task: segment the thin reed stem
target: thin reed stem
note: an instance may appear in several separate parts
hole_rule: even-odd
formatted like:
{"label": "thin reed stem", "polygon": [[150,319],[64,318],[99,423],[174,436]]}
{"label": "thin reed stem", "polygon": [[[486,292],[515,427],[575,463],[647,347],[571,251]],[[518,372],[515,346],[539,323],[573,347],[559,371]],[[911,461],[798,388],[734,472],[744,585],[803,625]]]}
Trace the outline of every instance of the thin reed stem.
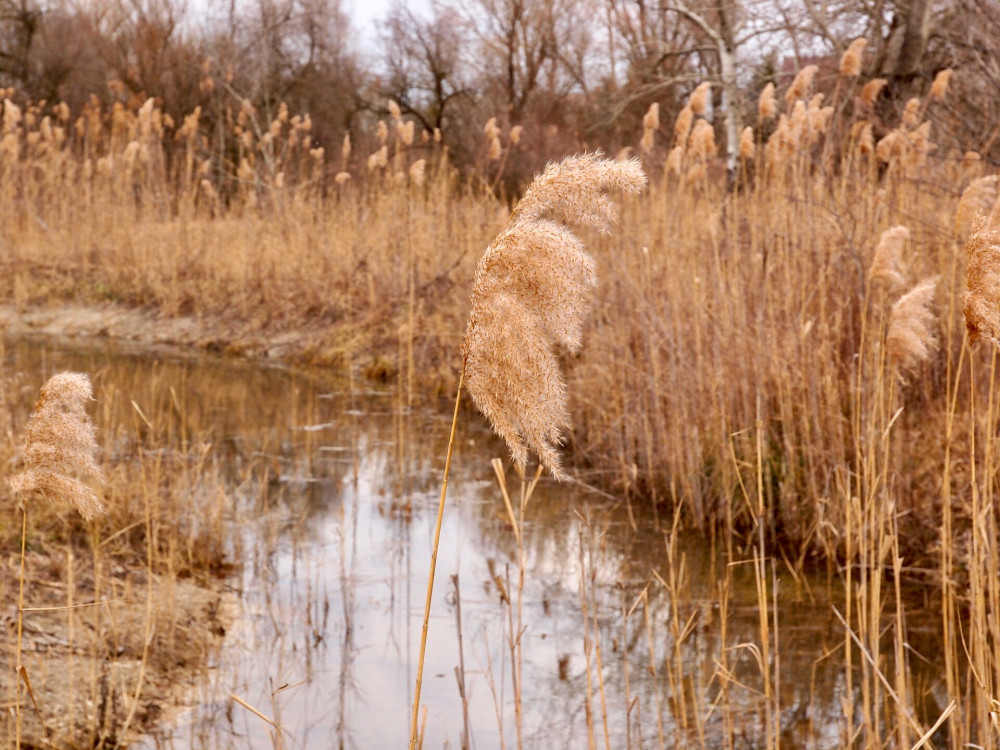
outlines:
{"label": "thin reed stem", "polygon": [[15,750],[20,750],[22,737],[22,718],[21,685],[20,675],[22,666],[21,660],[22,650],[23,616],[24,608],[23,603],[26,542],[27,526],[27,503],[22,506],[22,525],[19,580],[18,609],[17,618],[17,637],[15,667],[16,698],[15,703]]}
{"label": "thin reed stem", "polygon": [[416,750],[421,689],[427,637],[438,550],[443,519],[449,475],[465,373],[464,362],[459,378],[451,427],[437,515],[427,585],[418,661],[409,745],[409,750]]}

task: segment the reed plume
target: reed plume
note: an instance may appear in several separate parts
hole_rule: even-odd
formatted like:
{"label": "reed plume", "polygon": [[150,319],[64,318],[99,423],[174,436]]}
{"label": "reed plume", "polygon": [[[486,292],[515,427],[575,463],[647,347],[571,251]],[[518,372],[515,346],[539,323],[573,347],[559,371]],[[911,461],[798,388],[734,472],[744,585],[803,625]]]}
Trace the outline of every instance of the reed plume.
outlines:
{"label": "reed plume", "polygon": [[971,182],[962,193],[956,210],[955,221],[955,231],[960,239],[965,240],[969,234],[975,218],[978,214],[989,214],[998,199],[998,189],[1000,189],[1000,175],[990,175]]}
{"label": "reed plume", "polygon": [[992,242],[989,222],[980,214],[973,222],[971,234],[966,244],[967,260],[967,289],[963,294],[963,311],[970,340],[974,344],[980,337],[1000,347],[1000,246]]}
{"label": "reed plume", "polygon": [[708,102],[708,98],[711,88],[711,83],[706,81],[699,84],[691,94],[689,106],[694,114],[701,115],[705,112]]}
{"label": "reed plume", "polygon": [[930,99],[944,99],[947,93],[948,87],[954,71],[950,68],[945,68],[937,73],[932,83],[929,94]]}
{"label": "reed plume", "polygon": [[682,146],[686,143],[689,135],[694,117],[694,114],[690,105],[686,105],[679,114],[675,122],[674,130],[675,136],[675,145]]}
{"label": "reed plume", "polygon": [[909,231],[907,227],[899,225],[884,231],[881,236],[868,274],[868,281],[883,280],[894,286],[902,286],[905,282],[902,260],[902,250],[909,238]]}
{"label": "reed plume", "polygon": [[775,87],[773,83],[767,83],[761,93],[758,102],[758,115],[761,120],[767,120],[773,118],[776,114],[775,91]]}
{"label": "reed plume", "polygon": [[862,87],[860,98],[864,106],[871,107],[879,94],[887,83],[887,79],[877,78],[869,81]]}
{"label": "reed plume", "polygon": [[659,113],[659,104],[655,102],[651,104],[643,118],[642,122],[644,130],[658,130],[660,126]]}
{"label": "reed plume", "polygon": [[849,77],[857,77],[861,71],[863,54],[868,42],[867,38],[859,37],[852,41],[841,58],[839,68],[839,74]]}
{"label": "reed plume", "polygon": [[912,371],[920,362],[927,360],[936,347],[937,339],[931,328],[933,321],[933,313],[930,306],[934,295],[937,279],[930,279],[919,284],[900,298],[893,306],[891,310],[886,340],[886,350],[889,358],[901,368]]}
{"label": "reed plume", "polygon": [[504,227],[485,252],[477,267],[471,300],[471,312],[463,344],[463,358],[468,391],[497,434],[506,441],[515,463],[523,470],[531,450],[556,479],[565,479],[558,450],[570,421],[566,406],[566,387],[559,368],[554,346],[558,343],[573,353],[580,349],[584,316],[588,307],[587,292],[597,284],[595,261],[583,250],[583,243],[571,231],[547,217],[556,216],[605,231],[616,218],[616,208],[604,191],[614,188],[635,194],[647,181],[637,160],[615,161],[602,158],[599,154],[585,154],[550,165],[531,184]]}
{"label": "reed plume", "polygon": [[741,132],[739,143],[739,155],[740,159],[747,161],[754,159],[756,146],[753,131],[750,126],[746,126]]}
{"label": "reed plume", "polygon": [[42,388],[34,412],[25,429],[24,444],[24,471],[10,478],[10,486],[21,507],[25,507],[28,500],[37,497],[74,508],[88,521],[104,511],[95,491],[85,482],[102,479],[102,473],[94,458],[97,447],[94,427],[86,411],[86,403],[92,400],[91,382],[86,374],[65,372],[53,376]]}
{"label": "reed plume", "polygon": [[813,80],[818,70],[818,66],[814,65],[807,65],[798,72],[786,94],[786,102],[790,107],[796,100],[805,98],[812,86]]}

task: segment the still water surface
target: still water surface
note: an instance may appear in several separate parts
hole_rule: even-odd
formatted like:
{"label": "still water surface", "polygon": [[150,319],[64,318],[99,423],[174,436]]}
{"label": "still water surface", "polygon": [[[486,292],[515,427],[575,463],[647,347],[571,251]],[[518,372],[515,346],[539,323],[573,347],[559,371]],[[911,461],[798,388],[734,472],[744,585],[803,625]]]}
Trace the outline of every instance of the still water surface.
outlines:
{"label": "still water surface", "polygon": [[[430,551],[451,413],[447,400],[435,408],[407,409],[394,388],[339,381],[326,375],[174,353],[71,347],[21,341],[8,343],[6,357],[38,384],[60,369],[90,372],[98,399],[132,401],[149,411],[170,402],[178,420],[170,440],[204,442],[225,466],[239,571],[229,583],[237,605],[221,654],[182,712],[141,745],[148,748],[405,748]],[[670,533],[669,522],[600,492],[542,479],[527,510],[524,535],[526,570],[522,611],[523,746],[541,748],[625,747],[722,746],[752,747],[764,745],[764,671],[777,690],[782,744],[788,747],[840,747],[843,740],[845,695],[842,651],[845,634],[833,614],[827,581],[791,576],[785,563],[768,565],[769,598],[778,603],[777,617],[768,620],[770,642],[763,648],[757,592],[747,551],[725,566],[701,538]],[[516,618],[517,544],[489,461],[506,453],[471,408],[461,415],[438,562],[423,688],[425,748],[461,748],[466,724],[472,749],[516,747],[510,636]],[[281,724],[280,741],[268,724],[232,700],[233,694]],[[933,688],[935,669],[915,660],[914,669]],[[910,640],[920,650],[919,626]],[[135,419],[126,405],[120,419]]]}

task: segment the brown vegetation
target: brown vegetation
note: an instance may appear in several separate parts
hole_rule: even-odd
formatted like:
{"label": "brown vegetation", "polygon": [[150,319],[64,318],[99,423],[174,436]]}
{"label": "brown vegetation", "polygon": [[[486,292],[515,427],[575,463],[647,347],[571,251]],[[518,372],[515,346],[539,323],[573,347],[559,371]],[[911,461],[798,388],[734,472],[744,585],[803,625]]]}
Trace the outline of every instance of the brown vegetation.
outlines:
{"label": "brown vegetation", "polygon": [[[763,604],[762,643],[767,644],[768,558],[783,559],[792,573],[817,558],[844,580],[844,655],[848,693],[859,680],[863,696],[856,734],[864,746],[912,746],[934,720],[914,719],[915,690],[908,680],[902,584],[919,578],[942,606],[949,689],[948,740],[955,747],[992,738],[998,639],[997,546],[995,493],[996,356],[970,346],[966,330],[997,340],[994,242],[979,226],[964,253],[955,230],[959,197],[971,183],[983,187],[962,211],[990,204],[989,166],[933,138],[961,76],[884,120],[874,113],[880,87],[854,79],[851,65],[826,103],[816,69],[797,77],[775,104],[774,89],[764,88],[754,151],[734,173],[721,161],[701,96],[681,111],[669,170],[652,142],[646,165],[655,176],[643,197],[625,202],[614,234],[584,233],[601,278],[584,324],[588,347],[557,362],[536,328],[519,327],[544,355],[543,372],[552,383],[565,371],[566,397],[577,427],[567,434],[573,476],[675,514],[676,524],[723,538],[728,561],[752,557]],[[505,170],[519,170],[519,144],[541,135],[489,120],[465,131],[478,147],[465,181],[434,136],[410,137],[408,107],[395,103],[352,165],[347,148],[336,166],[312,140],[313,120],[289,108],[236,100],[207,131],[197,108],[175,123],[151,98],[106,106],[96,99],[75,110],[53,102],[17,105],[7,96],[0,149],[1,296],[21,308],[71,301],[144,307],[166,317],[190,316],[232,332],[212,344],[234,353],[260,353],[270,342],[305,328],[314,333],[298,356],[360,374],[395,380],[402,404],[455,385],[475,259],[498,232],[527,260],[544,262],[538,247],[510,236],[529,219],[542,246],[578,258],[579,243],[541,217],[529,191],[512,215],[501,186]],[[164,507],[155,514],[109,500],[105,539],[123,527],[145,527],[152,571],[191,563],[179,549],[155,549],[150,525],[172,517]],[[490,314],[490,327],[517,326],[520,294],[548,295],[512,270],[500,285],[507,296]],[[561,386],[558,393],[527,391],[523,400],[552,399],[560,406],[529,445],[558,468],[549,450],[563,431]],[[158,460],[140,455],[119,492],[170,481]],[[573,350],[584,309],[573,304],[571,319],[546,318],[552,334]],[[487,398],[498,387],[502,358],[476,362]],[[514,80],[504,94],[523,113],[538,91]],[[587,259],[562,282],[575,291],[590,285],[592,269]],[[901,297],[905,280],[938,278]],[[588,203],[603,224],[609,218],[608,203]],[[897,605],[890,636],[882,627],[890,604]],[[481,295],[473,298],[474,321],[484,317]],[[524,436],[511,428],[516,459]],[[191,539],[186,553],[206,549]]]}

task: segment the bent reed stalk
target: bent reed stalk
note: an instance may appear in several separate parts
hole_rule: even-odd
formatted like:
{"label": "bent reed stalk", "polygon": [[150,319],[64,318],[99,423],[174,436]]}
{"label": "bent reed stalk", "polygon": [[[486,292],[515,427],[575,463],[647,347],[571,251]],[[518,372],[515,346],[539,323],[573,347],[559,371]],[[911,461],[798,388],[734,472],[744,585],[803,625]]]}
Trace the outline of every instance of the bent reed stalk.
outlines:
{"label": "bent reed stalk", "polygon": [[566,479],[557,449],[569,424],[565,382],[561,375],[554,347],[559,343],[573,353],[581,348],[587,289],[596,285],[596,265],[574,233],[547,217],[553,215],[607,232],[617,215],[617,209],[606,193],[610,188],[637,194],[647,181],[638,160],[611,161],[596,153],[570,157],[545,169],[529,186],[505,225],[478,262],[471,298],[471,310],[462,349],[462,361],[432,546],[410,730],[410,750],[416,749],[423,668],[437,557],[453,447],[463,384],[499,436],[507,442],[519,473],[523,478],[530,450],[558,481]]}

